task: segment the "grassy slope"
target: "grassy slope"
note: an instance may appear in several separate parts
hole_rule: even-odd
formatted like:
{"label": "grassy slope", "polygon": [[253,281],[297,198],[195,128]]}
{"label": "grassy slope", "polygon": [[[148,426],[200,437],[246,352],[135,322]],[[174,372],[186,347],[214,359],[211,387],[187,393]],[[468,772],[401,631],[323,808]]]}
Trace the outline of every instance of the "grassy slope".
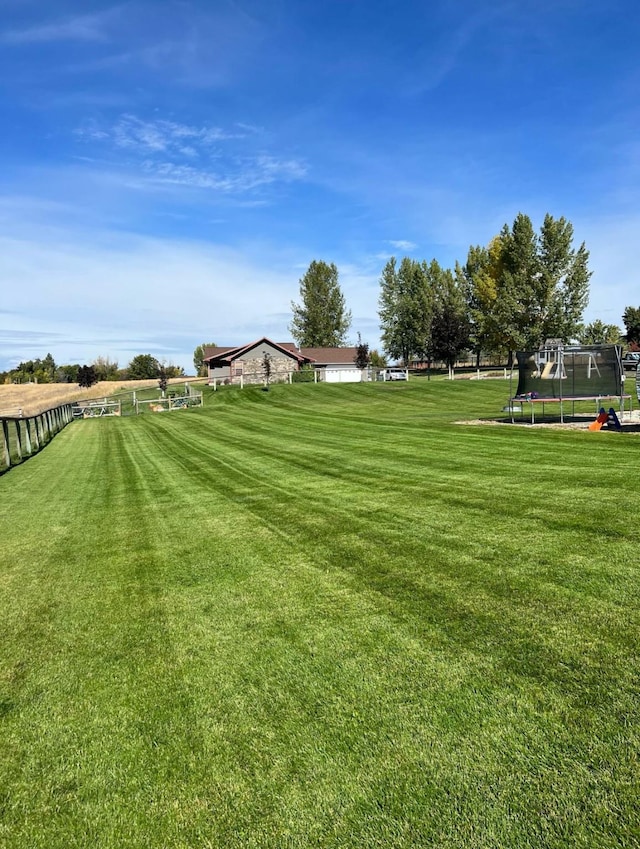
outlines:
{"label": "grassy slope", "polygon": [[0,478],[2,513],[0,661],[0,845],[11,847],[352,847],[436,845],[440,847],[627,847],[640,845],[636,800],[638,773],[638,530],[619,505],[635,502],[634,437],[452,425],[450,420],[496,412],[508,394],[503,383],[414,383],[404,386],[297,386],[216,393],[203,411],[74,423],[37,457]]}

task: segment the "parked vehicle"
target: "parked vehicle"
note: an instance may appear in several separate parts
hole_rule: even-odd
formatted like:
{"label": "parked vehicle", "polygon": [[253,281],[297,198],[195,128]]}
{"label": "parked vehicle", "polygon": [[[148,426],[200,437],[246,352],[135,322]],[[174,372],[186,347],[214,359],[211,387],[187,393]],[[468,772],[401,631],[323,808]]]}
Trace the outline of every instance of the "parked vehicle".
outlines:
{"label": "parked vehicle", "polygon": [[407,380],[408,378],[407,372],[404,368],[391,368],[383,369],[378,375],[378,380],[388,381],[391,380]]}
{"label": "parked vehicle", "polygon": [[640,352],[627,352],[622,359],[622,363],[623,369],[628,370],[635,370],[640,363]]}

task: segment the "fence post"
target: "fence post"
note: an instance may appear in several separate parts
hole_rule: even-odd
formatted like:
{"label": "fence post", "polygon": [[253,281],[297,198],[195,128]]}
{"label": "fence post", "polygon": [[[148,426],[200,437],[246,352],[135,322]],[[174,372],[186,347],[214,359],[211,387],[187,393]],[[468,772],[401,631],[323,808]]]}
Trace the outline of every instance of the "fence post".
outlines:
{"label": "fence post", "polygon": [[19,419],[14,421],[16,432],[16,443],[18,459],[21,461],[22,459],[22,440],[20,424]]}
{"label": "fence post", "polygon": [[25,434],[26,448],[29,455],[33,454],[32,453],[31,432],[30,424],[30,420],[28,417],[25,421]]}
{"label": "fence post", "polygon": [[3,453],[4,465],[9,469],[11,465],[11,459],[9,447],[9,431],[8,424],[7,420],[3,419],[2,421],[3,443]]}

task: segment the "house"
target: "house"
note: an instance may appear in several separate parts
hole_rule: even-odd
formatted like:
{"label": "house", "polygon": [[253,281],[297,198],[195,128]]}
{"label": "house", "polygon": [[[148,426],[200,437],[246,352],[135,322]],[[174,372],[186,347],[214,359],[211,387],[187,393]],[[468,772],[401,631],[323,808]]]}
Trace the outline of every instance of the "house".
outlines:
{"label": "house", "polygon": [[265,380],[264,365],[265,355],[269,355],[271,363],[271,381],[289,380],[291,375],[306,365],[317,371],[317,379],[328,382],[354,382],[362,380],[363,372],[355,366],[356,347],[334,348],[297,348],[294,342],[276,343],[264,337],[243,346],[205,346],[203,361],[207,365],[209,382],[219,381],[227,383],[261,383]]}

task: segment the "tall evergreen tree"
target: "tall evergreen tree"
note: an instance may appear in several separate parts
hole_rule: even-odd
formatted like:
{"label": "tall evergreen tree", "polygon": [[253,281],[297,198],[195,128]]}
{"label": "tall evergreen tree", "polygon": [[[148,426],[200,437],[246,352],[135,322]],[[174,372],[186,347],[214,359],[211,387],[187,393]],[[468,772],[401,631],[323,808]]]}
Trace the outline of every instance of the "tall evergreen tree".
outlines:
{"label": "tall evergreen tree", "polygon": [[335,265],[313,260],[300,282],[300,304],[292,303],[293,318],[289,328],[293,337],[300,347],[337,347],[344,344],[346,335],[351,325],[351,312],[346,309],[345,301],[338,282],[338,270]]}

